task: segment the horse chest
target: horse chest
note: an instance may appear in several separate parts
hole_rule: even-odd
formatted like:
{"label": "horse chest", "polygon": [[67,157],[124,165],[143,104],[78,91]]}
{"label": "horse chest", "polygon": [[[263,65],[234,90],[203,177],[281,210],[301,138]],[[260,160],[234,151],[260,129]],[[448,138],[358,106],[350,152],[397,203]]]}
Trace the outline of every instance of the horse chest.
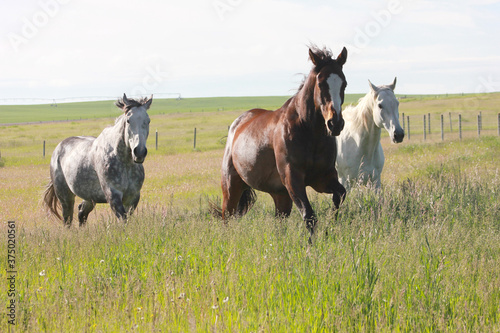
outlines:
{"label": "horse chest", "polygon": [[384,157],[382,148],[380,142],[378,142],[371,146],[367,145],[358,151],[357,157],[360,167],[363,171],[367,171],[371,172],[382,167],[384,162]]}
{"label": "horse chest", "polygon": [[124,163],[116,158],[110,158],[105,160],[97,167],[102,169],[104,176],[104,180],[112,187],[120,191],[125,195],[130,192],[135,193],[141,189],[144,179],[144,170],[142,164],[128,163]]}
{"label": "horse chest", "polygon": [[[312,141],[302,140],[296,143],[292,142],[288,145],[288,158],[292,166],[305,170],[309,177],[331,171],[334,169],[335,161],[335,142],[333,138],[329,137],[325,137],[320,140]],[[303,145],[305,141],[307,144]]]}

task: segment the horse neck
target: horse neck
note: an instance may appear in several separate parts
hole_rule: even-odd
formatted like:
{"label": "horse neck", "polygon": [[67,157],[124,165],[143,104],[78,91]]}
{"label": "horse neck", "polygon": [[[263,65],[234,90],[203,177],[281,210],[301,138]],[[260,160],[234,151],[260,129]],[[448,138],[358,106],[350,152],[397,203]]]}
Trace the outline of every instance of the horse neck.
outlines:
{"label": "horse neck", "polygon": [[359,102],[355,109],[355,116],[356,128],[358,132],[360,139],[360,145],[366,147],[370,150],[376,146],[380,141],[381,133],[381,129],[375,123],[373,119],[373,110],[376,104],[377,96],[372,92],[370,92],[362,98]]}
{"label": "horse neck", "polygon": [[100,136],[103,136],[102,140],[104,140],[107,145],[111,146],[113,151],[119,159],[125,162],[132,162],[130,150],[125,139],[126,121],[124,116],[120,116],[116,121],[114,126],[107,128],[106,134],[103,130]]}
{"label": "horse neck", "polygon": [[[303,85],[295,96],[293,105],[299,117],[303,122],[307,122],[312,124],[316,123],[318,119],[317,115],[319,114],[322,117],[320,109],[316,107],[315,102],[315,97],[314,95],[316,83],[316,75],[314,71],[312,71],[305,80]],[[325,126],[324,125],[324,121],[320,122]]]}

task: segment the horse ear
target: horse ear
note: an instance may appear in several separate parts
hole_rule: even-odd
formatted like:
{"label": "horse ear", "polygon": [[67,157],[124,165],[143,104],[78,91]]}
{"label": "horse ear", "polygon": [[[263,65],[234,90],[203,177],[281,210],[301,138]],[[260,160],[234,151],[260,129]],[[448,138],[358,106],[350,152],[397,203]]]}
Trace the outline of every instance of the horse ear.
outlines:
{"label": "horse ear", "polygon": [[125,93],[124,93],[123,97],[123,101],[125,104],[125,105],[129,104],[129,101]]}
{"label": "horse ear", "polygon": [[150,97],[144,105],[146,106],[146,110],[149,109],[152,103],[153,97],[153,95],[150,96]]}
{"label": "horse ear", "polygon": [[338,56],[336,60],[339,65],[343,66],[346,62],[347,58],[347,54],[348,54],[347,50],[344,46],[341,52]]}
{"label": "horse ear", "polygon": [[378,87],[373,84],[370,80],[368,80],[369,84],[370,87],[373,92],[378,93],[379,89]]}
{"label": "horse ear", "polygon": [[311,48],[309,48],[309,57],[311,61],[312,61],[315,66],[317,66],[319,65],[321,61],[320,57],[319,57],[313,52]]}
{"label": "horse ear", "polygon": [[392,84],[390,85],[389,86],[390,89],[394,91],[394,90],[396,86],[397,77],[396,76]]}

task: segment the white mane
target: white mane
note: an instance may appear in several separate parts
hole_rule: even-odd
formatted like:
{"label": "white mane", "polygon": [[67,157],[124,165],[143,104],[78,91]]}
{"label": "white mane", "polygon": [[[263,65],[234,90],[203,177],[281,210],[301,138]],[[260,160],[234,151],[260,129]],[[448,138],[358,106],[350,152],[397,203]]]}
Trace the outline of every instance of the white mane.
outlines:
{"label": "white mane", "polygon": [[345,121],[350,123],[351,129],[356,132],[367,131],[369,130],[369,124],[373,122],[373,108],[375,101],[376,96],[373,96],[373,93],[369,93],[358,100],[358,104],[356,106],[350,105],[346,107],[342,114]]}

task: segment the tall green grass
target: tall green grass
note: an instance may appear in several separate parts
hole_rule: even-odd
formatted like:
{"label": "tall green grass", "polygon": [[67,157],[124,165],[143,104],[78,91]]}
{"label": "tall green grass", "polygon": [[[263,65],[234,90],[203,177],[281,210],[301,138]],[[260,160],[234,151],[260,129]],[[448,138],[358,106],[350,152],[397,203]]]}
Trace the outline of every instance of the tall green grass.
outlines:
{"label": "tall green grass", "polygon": [[209,216],[204,200],[188,208],[178,208],[171,204],[143,207],[124,225],[115,221],[111,215],[102,214],[97,222],[85,228],[64,229],[61,225],[41,223],[34,228],[21,228],[19,235],[19,331],[35,332],[42,331],[225,331],[265,331],[269,332],[308,331],[495,331],[499,330],[500,278],[500,202],[498,198],[500,175],[487,173],[463,174],[459,168],[429,167],[421,176],[388,184],[379,192],[363,187],[351,191],[338,214],[332,212],[330,199],[325,196],[314,196],[313,204],[319,215],[319,226],[312,246],[308,246],[306,229],[295,210],[289,220],[274,219],[271,208],[259,203],[247,216],[224,223]]}
{"label": "tall green grass", "polygon": [[[295,208],[290,219],[274,219],[272,199],[260,193],[256,206],[244,217],[223,223],[209,215],[206,195],[220,194],[219,179],[220,161],[227,127],[241,111],[206,111],[153,115],[145,181],[139,208],[126,225],[116,221],[107,205],[101,205],[92,213],[87,227],[65,229],[61,223],[48,219],[37,204],[48,176],[49,154],[58,142],[67,136],[84,134],[97,135],[113,118],[77,122],[1,127],[0,194],[1,216],[18,221],[17,245],[18,291],[16,332],[198,331],[251,332],[328,331],[460,331],[487,332],[500,330],[500,225],[499,175],[500,140],[495,136],[431,143],[413,140],[394,146],[383,140],[386,162],[382,176],[383,188],[378,192],[368,187],[354,188],[338,212],[334,214],[330,197],[309,193],[319,218],[318,230],[312,246],[307,245],[308,232]],[[192,147],[193,126],[198,128],[198,149]],[[159,130],[160,150],[154,150],[154,130]],[[47,158],[41,158],[41,142],[47,139]],[[6,240],[6,225],[1,223],[0,238]],[[0,304],[7,304],[7,293],[0,293]],[[0,315],[2,330],[7,320],[4,310]],[[0,251],[6,252],[6,241],[1,241]],[[0,279],[7,278],[2,268]],[[0,255],[2,266],[7,258]]]}

